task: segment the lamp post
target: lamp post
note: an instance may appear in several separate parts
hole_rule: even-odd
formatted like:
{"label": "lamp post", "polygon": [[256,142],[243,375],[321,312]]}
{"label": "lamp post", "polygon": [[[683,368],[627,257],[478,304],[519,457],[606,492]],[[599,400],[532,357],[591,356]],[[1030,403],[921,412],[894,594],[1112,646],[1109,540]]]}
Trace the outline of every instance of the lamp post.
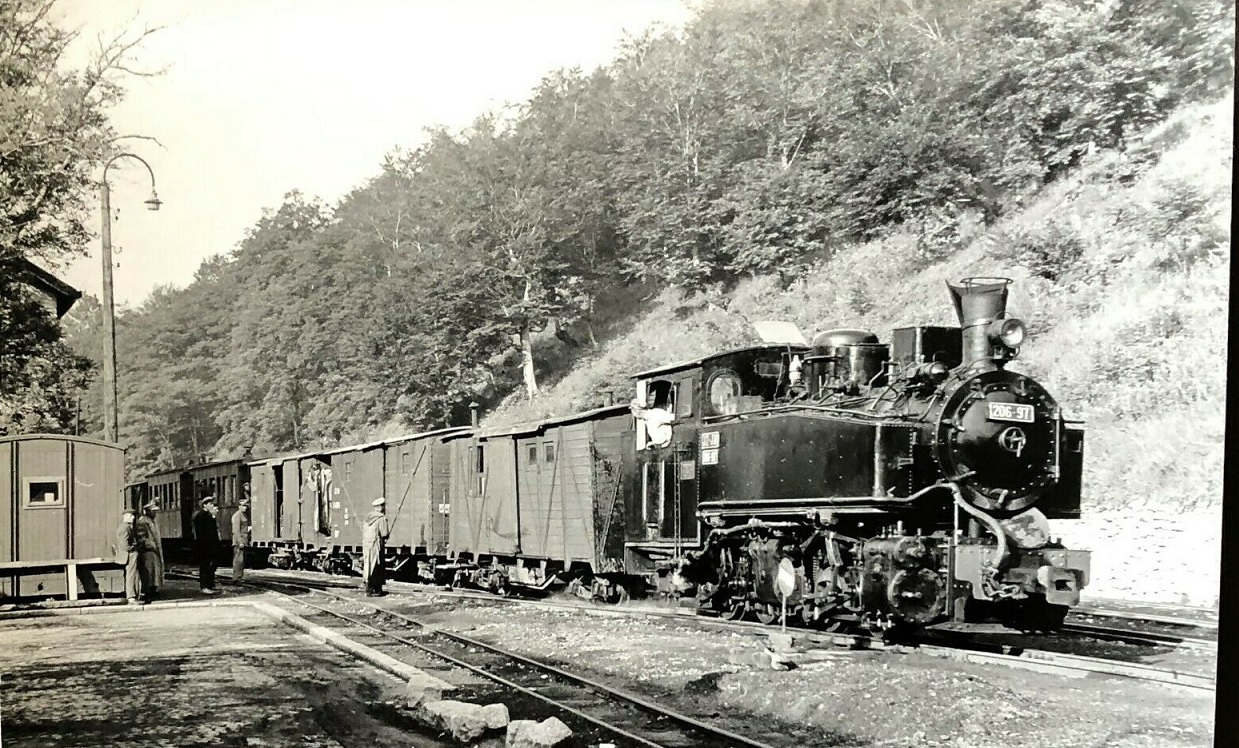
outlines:
{"label": "lamp post", "polygon": [[114,443],[119,441],[115,323],[113,292],[110,201],[110,192],[107,180],[108,169],[115,161],[126,157],[135,159],[144,165],[150,174],[152,189],[151,196],[144,202],[150,211],[158,210],[161,204],[155,190],[155,178],[151,166],[143,159],[131,153],[122,153],[114,156],[105,163],[101,184],[102,222],[101,236],[103,271],[103,323],[105,343],[105,352],[103,364],[103,374],[105,390],[105,405],[104,409],[108,440]]}

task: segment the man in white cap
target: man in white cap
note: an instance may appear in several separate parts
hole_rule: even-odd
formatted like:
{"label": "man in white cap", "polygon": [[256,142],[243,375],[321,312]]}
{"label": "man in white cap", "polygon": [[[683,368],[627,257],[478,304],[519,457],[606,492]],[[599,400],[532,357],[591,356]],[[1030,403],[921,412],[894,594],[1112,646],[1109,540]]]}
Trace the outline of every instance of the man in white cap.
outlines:
{"label": "man in white cap", "polygon": [[384,572],[383,565],[384,545],[391,532],[385,512],[385,499],[380,497],[372,502],[372,510],[362,527],[363,565],[362,574],[367,596],[383,596]]}

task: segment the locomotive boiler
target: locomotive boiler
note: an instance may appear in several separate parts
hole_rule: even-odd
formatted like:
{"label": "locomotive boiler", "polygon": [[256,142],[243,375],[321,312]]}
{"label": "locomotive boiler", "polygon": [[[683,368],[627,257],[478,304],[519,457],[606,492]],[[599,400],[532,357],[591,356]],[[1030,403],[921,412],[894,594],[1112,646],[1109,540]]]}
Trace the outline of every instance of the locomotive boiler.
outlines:
{"label": "locomotive boiler", "polygon": [[[837,627],[855,624],[881,629],[993,617],[1024,629],[1055,629],[1088,581],[1089,552],[1066,549],[1050,536],[1048,519],[1079,517],[1083,433],[1039,382],[1007,368],[1026,338],[1024,324],[1006,314],[1009,279],[970,278],[949,286],[960,327],[900,327],[886,344],[867,331],[845,329],[822,332],[809,344],[768,345],[694,362],[701,411],[683,419],[686,428],[668,445],[647,445],[638,494],[653,499],[646,541],[629,545],[652,564],[675,569],[675,582],[695,585],[702,608],[733,618],[751,613],[771,622],[783,605],[803,619]],[[693,390],[675,385],[674,369],[639,374],[638,395],[676,409],[675,395]],[[659,551],[658,537],[665,530],[686,545]],[[686,517],[680,494],[693,494],[696,517]],[[698,518],[698,538],[687,538]],[[663,476],[667,462],[677,467]]]}

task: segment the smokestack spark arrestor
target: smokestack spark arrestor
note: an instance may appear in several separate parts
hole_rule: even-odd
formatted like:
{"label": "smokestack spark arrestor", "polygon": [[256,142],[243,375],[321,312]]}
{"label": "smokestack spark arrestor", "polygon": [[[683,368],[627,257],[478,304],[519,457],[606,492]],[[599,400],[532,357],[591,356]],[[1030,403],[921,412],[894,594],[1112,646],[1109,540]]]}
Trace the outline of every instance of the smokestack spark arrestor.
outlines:
{"label": "smokestack spark arrestor", "polygon": [[1008,360],[1014,357],[1026,338],[1026,329],[1021,321],[1007,316],[1006,307],[1011,279],[994,277],[969,277],[961,280],[958,285],[948,284],[962,330],[963,344],[963,363],[975,369],[988,370],[999,368]]}

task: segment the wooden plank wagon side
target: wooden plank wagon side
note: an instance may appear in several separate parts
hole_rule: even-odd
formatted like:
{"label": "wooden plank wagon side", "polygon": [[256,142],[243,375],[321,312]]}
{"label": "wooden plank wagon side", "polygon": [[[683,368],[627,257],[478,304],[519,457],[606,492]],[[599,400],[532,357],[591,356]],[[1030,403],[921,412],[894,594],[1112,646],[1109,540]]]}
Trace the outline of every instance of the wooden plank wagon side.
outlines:
{"label": "wooden plank wagon side", "polygon": [[0,596],[21,597],[62,595],[75,600],[80,593],[123,592],[123,572],[116,562],[115,534],[124,506],[124,450],[118,445],[75,436],[37,434],[21,436],[0,437]]}

